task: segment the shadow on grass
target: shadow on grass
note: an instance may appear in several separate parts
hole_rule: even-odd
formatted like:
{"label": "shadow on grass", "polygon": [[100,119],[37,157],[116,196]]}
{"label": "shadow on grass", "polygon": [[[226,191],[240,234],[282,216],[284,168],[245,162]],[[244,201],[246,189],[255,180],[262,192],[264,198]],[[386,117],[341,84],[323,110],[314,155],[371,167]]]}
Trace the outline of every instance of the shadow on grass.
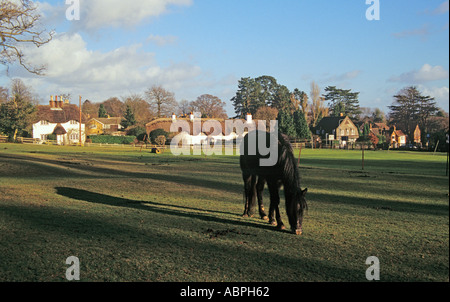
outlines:
{"label": "shadow on grass", "polygon": [[366,197],[364,198],[339,195],[330,193],[329,194],[310,192],[308,196],[311,201],[321,203],[323,202],[337,205],[341,204],[346,205],[360,206],[377,210],[393,211],[398,212],[432,215],[441,216],[448,216],[449,212],[449,205],[428,204],[416,203],[404,201],[392,201],[375,198]]}
{"label": "shadow on grass", "polygon": [[[57,194],[69,198],[82,201],[116,207],[121,207],[155,212],[162,214],[187,218],[199,219],[205,221],[250,227],[256,227],[262,229],[276,230],[273,226],[269,225],[252,223],[251,221],[247,222],[217,217],[216,214],[234,215],[238,218],[238,214],[225,212],[200,209],[176,205],[170,205],[161,203],[146,201],[140,201],[111,196],[80,189],[65,187],[56,187]],[[193,211],[206,212],[204,213],[198,213]]]}

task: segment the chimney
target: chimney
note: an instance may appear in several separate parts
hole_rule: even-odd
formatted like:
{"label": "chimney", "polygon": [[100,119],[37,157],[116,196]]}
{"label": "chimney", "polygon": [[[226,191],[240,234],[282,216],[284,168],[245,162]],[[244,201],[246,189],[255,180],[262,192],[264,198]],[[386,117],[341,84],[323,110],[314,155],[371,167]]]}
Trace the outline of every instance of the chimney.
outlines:
{"label": "chimney", "polygon": [[174,112],[172,115],[172,121],[175,122],[177,118],[177,117]]}
{"label": "chimney", "polygon": [[190,121],[193,122],[195,118],[193,112],[191,112],[190,115]]}
{"label": "chimney", "polygon": [[55,103],[52,95],[51,98],[49,102],[50,108],[55,108],[55,106],[56,108]]}
{"label": "chimney", "polygon": [[247,123],[251,123],[252,121],[252,114],[251,113],[247,113],[247,118],[246,119]]}

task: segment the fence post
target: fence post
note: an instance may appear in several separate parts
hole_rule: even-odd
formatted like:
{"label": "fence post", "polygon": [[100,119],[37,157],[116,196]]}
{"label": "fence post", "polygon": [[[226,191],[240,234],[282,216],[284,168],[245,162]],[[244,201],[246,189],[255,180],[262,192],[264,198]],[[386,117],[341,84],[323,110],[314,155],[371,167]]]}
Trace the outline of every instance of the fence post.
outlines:
{"label": "fence post", "polygon": [[362,170],[364,170],[364,145],[362,142],[361,146],[362,150]]}

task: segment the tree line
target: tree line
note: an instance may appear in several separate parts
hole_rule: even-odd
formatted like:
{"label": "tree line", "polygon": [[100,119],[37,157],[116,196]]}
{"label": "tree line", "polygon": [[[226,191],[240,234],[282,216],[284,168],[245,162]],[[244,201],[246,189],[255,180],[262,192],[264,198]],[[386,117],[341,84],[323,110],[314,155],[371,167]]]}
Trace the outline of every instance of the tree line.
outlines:
{"label": "tree line", "polygon": [[[130,128],[128,134],[132,135],[145,131],[145,124],[157,118],[165,117],[169,117],[173,114],[179,115],[186,115],[192,112],[201,112],[203,118],[227,118],[225,107],[226,103],[222,101],[219,97],[209,94],[204,94],[198,97],[193,101],[183,100],[179,102],[175,99],[175,94],[160,86],[156,85],[147,89],[144,94],[140,94],[134,93],[127,96],[117,97],[111,97],[102,102],[96,102],[89,100],[85,100],[82,104],[82,112],[89,118],[120,117],[124,128]],[[19,79],[13,79],[9,88],[5,87],[0,87],[0,134],[7,135],[10,139],[15,141],[17,136],[32,136],[32,122],[35,118],[37,110],[36,106],[40,103],[39,98],[34,92],[32,87],[25,85],[23,81]],[[70,93],[66,93],[61,95],[63,99],[71,99]]]}
{"label": "tree line", "polygon": [[389,111],[387,115],[380,108],[365,108],[360,106],[359,101],[360,92],[339,88],[335,86],[327,86],[322,94],[320,86],[315,82],[311,82],[309,94],[297,88],[291,91],[284,85],[278,83],[274,77],[268,76],[261,76],[256,78],[247,77],[239,79],[237,92],[231,101],[234,107],[237,118],[244,118],[247,113],[253,114],[256,119],[262,119],[267,121],[277,119],[279,123],[279,131],[293,138],[306,139],[311,138],[311,132],[324,117],[333,116],[349,116],[356,124],[367,125],[361,128],[368,128],[370,123],[384,123],[388,125],[396,125],[398,129],[402,129],[411,139],[418,124],[422,132],[422,142],[434,135],[442,136],[448,133],[448,113],[437,106],[434,98],[424,95],[414,86],[406,87],[393,97],[392,105],[388,107]]}

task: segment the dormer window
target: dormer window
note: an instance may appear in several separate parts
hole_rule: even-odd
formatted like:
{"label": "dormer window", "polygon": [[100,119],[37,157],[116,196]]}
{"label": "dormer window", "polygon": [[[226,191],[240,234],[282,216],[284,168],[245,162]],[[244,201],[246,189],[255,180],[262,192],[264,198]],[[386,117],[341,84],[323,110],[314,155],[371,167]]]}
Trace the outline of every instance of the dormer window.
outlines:
{"label": "dormer window", "polygon": [[39,123],[42,125],[49,125],[49,122],[47,120],[43,120]]}
{"label": "dormer window", "polygon": [[79,122],[75,120],[71,120],[70,123],[72,125],[77,125],[78,123]]}

